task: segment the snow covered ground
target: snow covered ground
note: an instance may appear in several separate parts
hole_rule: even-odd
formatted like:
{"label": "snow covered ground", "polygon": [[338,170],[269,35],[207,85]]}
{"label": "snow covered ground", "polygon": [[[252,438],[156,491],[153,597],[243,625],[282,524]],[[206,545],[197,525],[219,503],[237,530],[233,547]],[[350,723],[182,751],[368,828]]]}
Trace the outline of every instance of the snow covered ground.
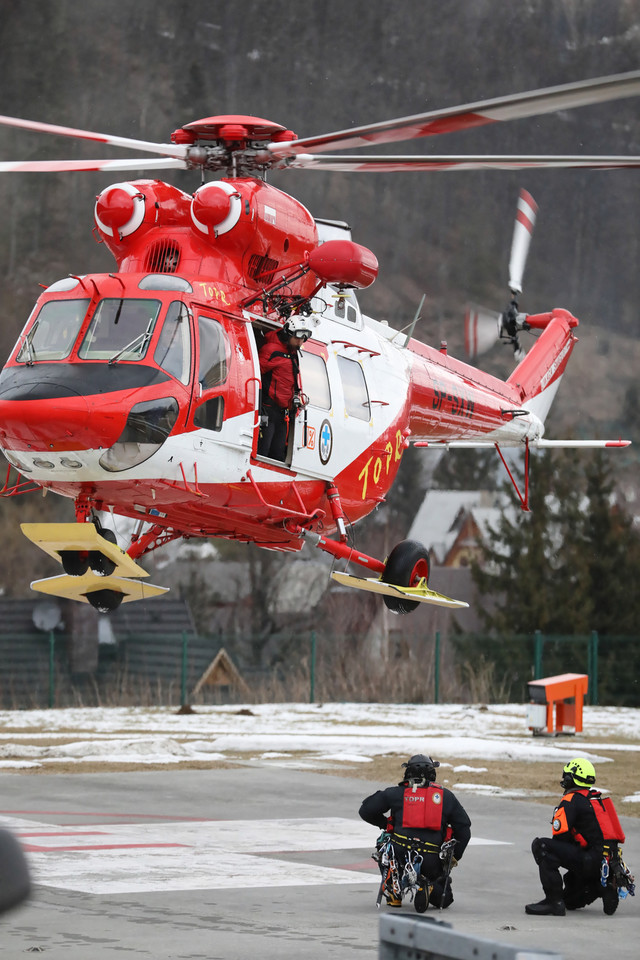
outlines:
{"label": "snow covered ground", "polygon": [[[570,738],[534,737],[527,727],[526,705],[444,705],[331,703],[323,704],[264,704],[241,706],[198,706],[193,714],[178,714],[174,708],[83,708],[23,711],[0,711],[0,771],[52,768],[59,765],[98,763],[174,764],[192,761],[262,762],[280,766],[324,769],[357,763],[365,765],[380,757],[427,753],[444,760],[442,767],[456,774],[456,790],[510,794],[489,785],[460,783],[459,774],[482,770],[482,761],[566,762],[568,751],[602,765],[624,751],[637,751],[640,740],[640,709],[585,706],[582,733]],[[640,803],[640,790],[623,798],[623,803]],[[638,771],[630,772],[630,782],[638,782]]]}

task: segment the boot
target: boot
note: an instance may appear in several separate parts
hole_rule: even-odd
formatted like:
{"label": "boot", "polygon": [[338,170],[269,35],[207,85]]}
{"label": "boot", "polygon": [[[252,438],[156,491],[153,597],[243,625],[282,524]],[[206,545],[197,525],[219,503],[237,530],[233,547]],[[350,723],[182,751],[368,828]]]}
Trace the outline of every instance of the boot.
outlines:
{"label": "boot", "polygon": [[617,888],[607,883],[602,892],[603,908],[605,915],[610,915],[614,914],[617,908],[619,900]]}
{"label": "boot", "polygon": [[415,893],[414,903],[415,909],[418,913],[424,913],[429,905],[430,887],[425,880]]}
{"label": "boot", "polygon": [[546,898],[536,903],[527,904],[525,907],[525,913],[531,915],[542,915],[565,916],[565,903],[561,900],[550,900]]}

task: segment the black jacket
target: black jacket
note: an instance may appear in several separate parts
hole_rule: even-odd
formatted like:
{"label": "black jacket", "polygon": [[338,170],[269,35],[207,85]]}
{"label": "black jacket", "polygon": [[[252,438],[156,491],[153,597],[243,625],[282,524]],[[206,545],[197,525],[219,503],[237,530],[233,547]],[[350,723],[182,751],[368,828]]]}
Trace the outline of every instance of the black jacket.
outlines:
{"label": "black jacket", "polygon": [[559,805],[555,808],[552,822],[553,834],[556,839],[573,843],[578,845],[583,849],[592,851],[600,857],[604,841],[601,829],[589,798],[582,793],[577,788],[566,791]]}
{"label": "black jacket", "polygon": [[463,807],[452,792],[446,788],[440,787],[443,795],[443,828],[440,832],[415,828],[409,830],[401,829],[403,804],[405,785],[402,783],[396,786],[380,790],[366,798],[362,803],[359,812],[360,818],[383,830],[387,828],[389,818],[394,829],[404,834],[429,843],[441,844],[445,838],[446,827],[450,825],[456,844],[454,855],[456,860],[460,860],[469,841],[471,821]]}

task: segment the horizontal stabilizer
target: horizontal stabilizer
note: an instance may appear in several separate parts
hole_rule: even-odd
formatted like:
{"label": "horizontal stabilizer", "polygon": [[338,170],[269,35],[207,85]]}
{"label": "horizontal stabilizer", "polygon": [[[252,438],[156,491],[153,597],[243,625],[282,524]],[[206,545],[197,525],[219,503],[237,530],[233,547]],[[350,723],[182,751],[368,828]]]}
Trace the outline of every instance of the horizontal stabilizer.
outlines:
{"label": "horizontal stabilizer", "polygon": [[168,592],[169,588],[156,586],[146,582],[114,576],[105,577],[89,572],[82,576],[72,576],[64,575],[31,582],[31,589],[38,592],[53,596],[61,597],[88,603],[88,595],[94,592],[107,590],[122,594],[122,603],[138,600],[144,600]]}
{"label": "horizontal stabilizer", "polygon": [[[525,447],[525,441],[521,439],[505,440],[488,440],[458,440],[449,441],[445,440],[415,441],[412,446],[419,447],[443,447],[447,449],[476,449],[505,448],[509,447],[520,448]],[[614,440],[553,440],[540,439],[529,441],[529,448],[534,449],[571,448],[624,448],[630,446],[633,441],[620,439]],[[520,412],[515,410],[516,415]]]}
{"label": "horizontal stabilizer", "polygon": [[346,586],[387,596],[396,597],[401,596],[416,601],[452,608],[465,608],[469,606],[467,602],[451,599],[429,589],[424,579],[418,587],[406,587],[388,583],[376,578],[361,578],[339,572],[332,572],[331,577],[339,583]]}
{"label": "horizontal stabilizer", "polygon": [[121,577],[148,577],[149,573],[141,567],[122,549],[99,534],[94,524],[88,523],[22,523],[21,528],[26,537],[56,560],[61,563],[60,551],[70,551],[74,552],[97,551],[113,561],[116,565],[113,575]]}

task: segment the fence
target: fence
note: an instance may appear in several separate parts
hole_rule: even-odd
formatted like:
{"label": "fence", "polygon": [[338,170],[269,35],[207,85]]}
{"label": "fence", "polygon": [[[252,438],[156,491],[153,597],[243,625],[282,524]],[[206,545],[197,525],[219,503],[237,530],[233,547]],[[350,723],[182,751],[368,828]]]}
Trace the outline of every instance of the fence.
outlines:
{"label": "fence", "polygon": [[[80,674],[71,672],[70,639],[56,632],[0,636],[0,708],[23,709],[74,705],[189,704],[198,681],[224,646],[251,691],[234,687],[233,679],[202,689],[194,702],[354,700],[400,702],[528,702],[527,684],[533,679],[567,672],[586,673],[589,677],[588,702],[634,707],[640,705],[640,644],[637,637],[557,636],[532,635],[506,638],[481,635],[460,635],[442,639],[439,634],[421,639],[419,647],[407,648],[389,659],[372,656],[363,637],[331,636],[313,631],[296,637],[295,652],[272,669],[260,670],[244,665],[242,656],[236,659],[237,637],[202,637],[184,633],[131,635],[113,644],[99,644],[95,670]],[[244,638],[244,650],[250,647],[250,638]]]}
{"label": "fence", "polygon": [[544,635],[539,631],[527,636],[497,637],[482,635],[459,635],[450,640],[455,648],[455,659],[463,679],[467,673],[485,678],[485,684],[489,688],[489,695],[474,699],[520,702],[528,700],[527,685],[531,680],[568,672],[588,674],[589,680],[587,703],[635,707],[640,706],[640,638],[633,636],[600,636],[594,631],[587,635]]}

